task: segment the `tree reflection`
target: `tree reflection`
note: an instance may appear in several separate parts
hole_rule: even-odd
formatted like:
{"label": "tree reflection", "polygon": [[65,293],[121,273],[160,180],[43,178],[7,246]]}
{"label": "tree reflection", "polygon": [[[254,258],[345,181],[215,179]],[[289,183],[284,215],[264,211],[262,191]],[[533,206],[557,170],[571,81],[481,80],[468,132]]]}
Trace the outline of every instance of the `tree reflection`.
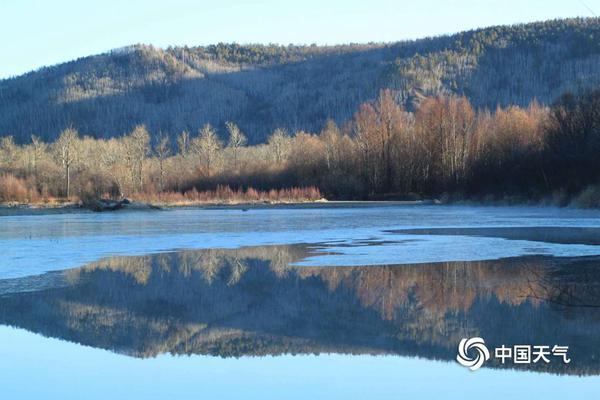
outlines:
{"label": "tree reflection", "polygon": [[112,257],[72,270],[21,279],[17,282],[0,281],[0,323],[24,328],[42,334],[139,357],[147,357],[166,352],[174,354],[207,354],[224,356],[333,352],[342,353],[398,354],[448,360],[454,359],[458,342],[464,337],[482,336],[490,346],[517,344],[569,344],[572,363],[567,366],[556,363],[525,366],[559,373],[600,374],[597,358],[600,354],[600,275],[596,270],[598,260],[593,258],[566,259],[545,257],[530,257],[474,262],[458,262],[389,266],[337,267],[296,267],[292,264],[307,257],[312,250],[304,245],[251,247],[229,250],[218,249],[175,252],[136,257]]}

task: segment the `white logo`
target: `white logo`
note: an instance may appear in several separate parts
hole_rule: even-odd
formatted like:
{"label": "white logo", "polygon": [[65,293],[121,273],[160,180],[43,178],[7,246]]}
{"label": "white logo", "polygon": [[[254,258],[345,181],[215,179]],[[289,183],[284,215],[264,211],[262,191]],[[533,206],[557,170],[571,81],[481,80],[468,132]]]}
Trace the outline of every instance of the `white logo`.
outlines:
{"label": "white logo", "polygon": [[[477,370],[482,366],[484,362],[490,359],[490,353],[483,339],[479,337],[474,337],[469,339],[463,338],[458,345],[458,354],[456,358],[459,363],[473,371]],[[476,351],[477,355],[473,358],[467,353],[472,349]]]}

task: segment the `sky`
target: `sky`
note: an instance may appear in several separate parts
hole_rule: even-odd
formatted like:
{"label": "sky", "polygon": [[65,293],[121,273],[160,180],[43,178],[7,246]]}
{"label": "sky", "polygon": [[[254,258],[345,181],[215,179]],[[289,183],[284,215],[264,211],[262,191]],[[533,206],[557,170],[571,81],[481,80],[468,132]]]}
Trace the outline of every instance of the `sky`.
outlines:
{"label": "sky", "polygon": [[408,1],[378,0],[311,0],[295,1],[273,0],[171,0],[167,1],[159,0],[101,0],[0,0],[0,78],[15,76],[35,69],[137,43],[151,44],[160,47],[172,45],[206,45],[220,42],[298,44],[328,44],[378,42],[387,42],[453,33],[464,30],[501,24],[509,24],[567,17],[600,15],[600,0],[412,0]]}

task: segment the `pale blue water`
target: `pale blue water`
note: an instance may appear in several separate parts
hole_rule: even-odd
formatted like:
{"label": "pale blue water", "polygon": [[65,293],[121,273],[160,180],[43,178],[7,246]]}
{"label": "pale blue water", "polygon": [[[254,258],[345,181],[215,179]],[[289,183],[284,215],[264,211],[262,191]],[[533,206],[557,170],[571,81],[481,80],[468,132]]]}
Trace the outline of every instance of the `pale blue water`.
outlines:
{"label": "pale blue water", "polygon": [[[411,228],[466,227],[583,227],[600,228],[600,211],[546,208],[417,206],[325,207],[317,208],[282,208],[249,210],[177,210],[161,212],[131,212],[0,217],[0,280],[9,285],[14,278],[33,279],[47,272],[76,268],[109,256],[140,255],[184,249],[232,249],[244,246],[309,244],[313,252],[294,263],[299,266],[360,266],[450,261],[489,260],[531,255],[572,257],[600,255],[599,245],[504,239],[500,237],[401,234],[388,231]],[[48,338],[21,328],[0,325],[0,399],[191,399],[201,398],[238,399],[318,399],[477,398],[595,398],[600,388],[600,362],[590,365],[592,377],[557,374],[486,368],[472,373],[449,358],[439,361],[424,353],[418,357],[402,355],[337,354],[333,345],[331,354],[226,357],[164,354],[143,358],[105,349],[111,347],[110,327],[101,328],[92,339],[80,335],[78,324],[85,325],[85,307],[94,305],[59,287],[50,290],[83,314],[65,320],[25,321],[23,326],[47,326]],[[500,310],[533,322],[539,306],[529,304]],[[421,333],[437,329],[429,308],[416,313]],[[164,304],[165,310],[145,321],[151,327],[164,322],[171,307]],[[25,293],[23,298],[39,307],[46,299]],[[112,279],[125,279],[126,275],[112,275],[97,282],[110,287]],[[586,326],[579,320],[572,330],[596,329],[596,325]],[[122,311],[118,307],[101,309],[108,317]],[[104,328],[108,330],[103,346],[79,344],[100,342]],[[544,309],[544,318],[551,318],[557,311],[551,306]],[[152,285],[142,294],[150,298],[159,291]],[[18,320],[18,316],[0,308],[0,314]],[[561,321],[563,330],[571,317],[567,311]],[[596,310],[586,310],[585,318],[591,319]],[[488,294],[473,306],[490,301]],[[226,310],[229,303],[225,300],[219,306]],[[495,281],[486,281],[492,288],[499,284]],[[185,321],[190,330],[196,321]],[[398,323],[402,326],[402,316],[394,316]],[[46,296],[45,289],[39,289],[39,295]],[[109,307],[104,298],[98,304]],[[462,321],[460,312],[452,318]],[[520,283],[508,280],[508,286]],[[476,316],[486,312],[478,308]]]}
{"label": "pale blue water", "polygon": [[[592,255],[600,254],[600,247],[575,244],[559,244],[509,240],[498,238],[442,236],[423,236],[392,234],[385,231],[406,228],[453,227],[524,227],[547,226],[576,227],[600,227],[600,210],[586,210],[526,207],[397,206],[324,207],[318,208],[291,208],[255,209],[245,212],[236,209],[214,210],[190,210],[121,212],[117,213],[0,217],[0,278],[11,278],[76,267],[106,256],[121,255],[138,255],[179,249],[232,248],[243,246],[302,243],[329,243],[340,255],[324,257],[313,257],[299,264],[306,265],[359,265],[490,259],[523,255],[539,254],[563,256]],[[381,245],[340,247],[339,244],[352,244],[366,239],[373,241],[381,240],[400,242]]]}
{"label": "pale blue water", "polygon": [[472,372],[454,363],[402,357],[382,356],[308,355],[298,356],[223,358],[202,356],[182,357],[162,356],[151,359],[136,359],[7,328],[0,326],[0,368],[0,387],[2,398],[11,399],[93,400],[108,399],[120,400],[133,399],[157,400],[168,399],[368,399],[462,399],[466,398],[505,399],[559,399],[596,398],[600,387],[600,380],[596,377],[559,376],[539,373],[484,369]]}

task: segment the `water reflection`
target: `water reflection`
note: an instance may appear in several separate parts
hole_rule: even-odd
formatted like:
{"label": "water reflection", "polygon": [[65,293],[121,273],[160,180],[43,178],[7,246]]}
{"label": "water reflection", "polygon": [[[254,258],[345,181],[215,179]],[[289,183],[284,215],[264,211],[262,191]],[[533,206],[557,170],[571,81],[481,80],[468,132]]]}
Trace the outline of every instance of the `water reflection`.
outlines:
{"label": "water reflection", "polygon": [[[311,249],[304,245],[251,247],[234,250],[195,250],[135,257],[108,258],[79,268],[32,277],[0,281],[0,324],[16,326],[38,333],[138,357],[150,357],[161,353],[229,356],[333,352],[357,354],[396,354],[447,360],[454,360],[458,343],[462,337],[482,336],[490,346],[521,344],[569,345],[572,362],[568,366],[560,363],[525,365],[519,367],[568,374],[600,374],[600,274],[597,270],[599,258],[574,258],[529,257],[479,262],[459,262],[390,266],[342,267],[294,267],[289,264],[309,256]],[[503,367],[493,362],[487,366]]]}

